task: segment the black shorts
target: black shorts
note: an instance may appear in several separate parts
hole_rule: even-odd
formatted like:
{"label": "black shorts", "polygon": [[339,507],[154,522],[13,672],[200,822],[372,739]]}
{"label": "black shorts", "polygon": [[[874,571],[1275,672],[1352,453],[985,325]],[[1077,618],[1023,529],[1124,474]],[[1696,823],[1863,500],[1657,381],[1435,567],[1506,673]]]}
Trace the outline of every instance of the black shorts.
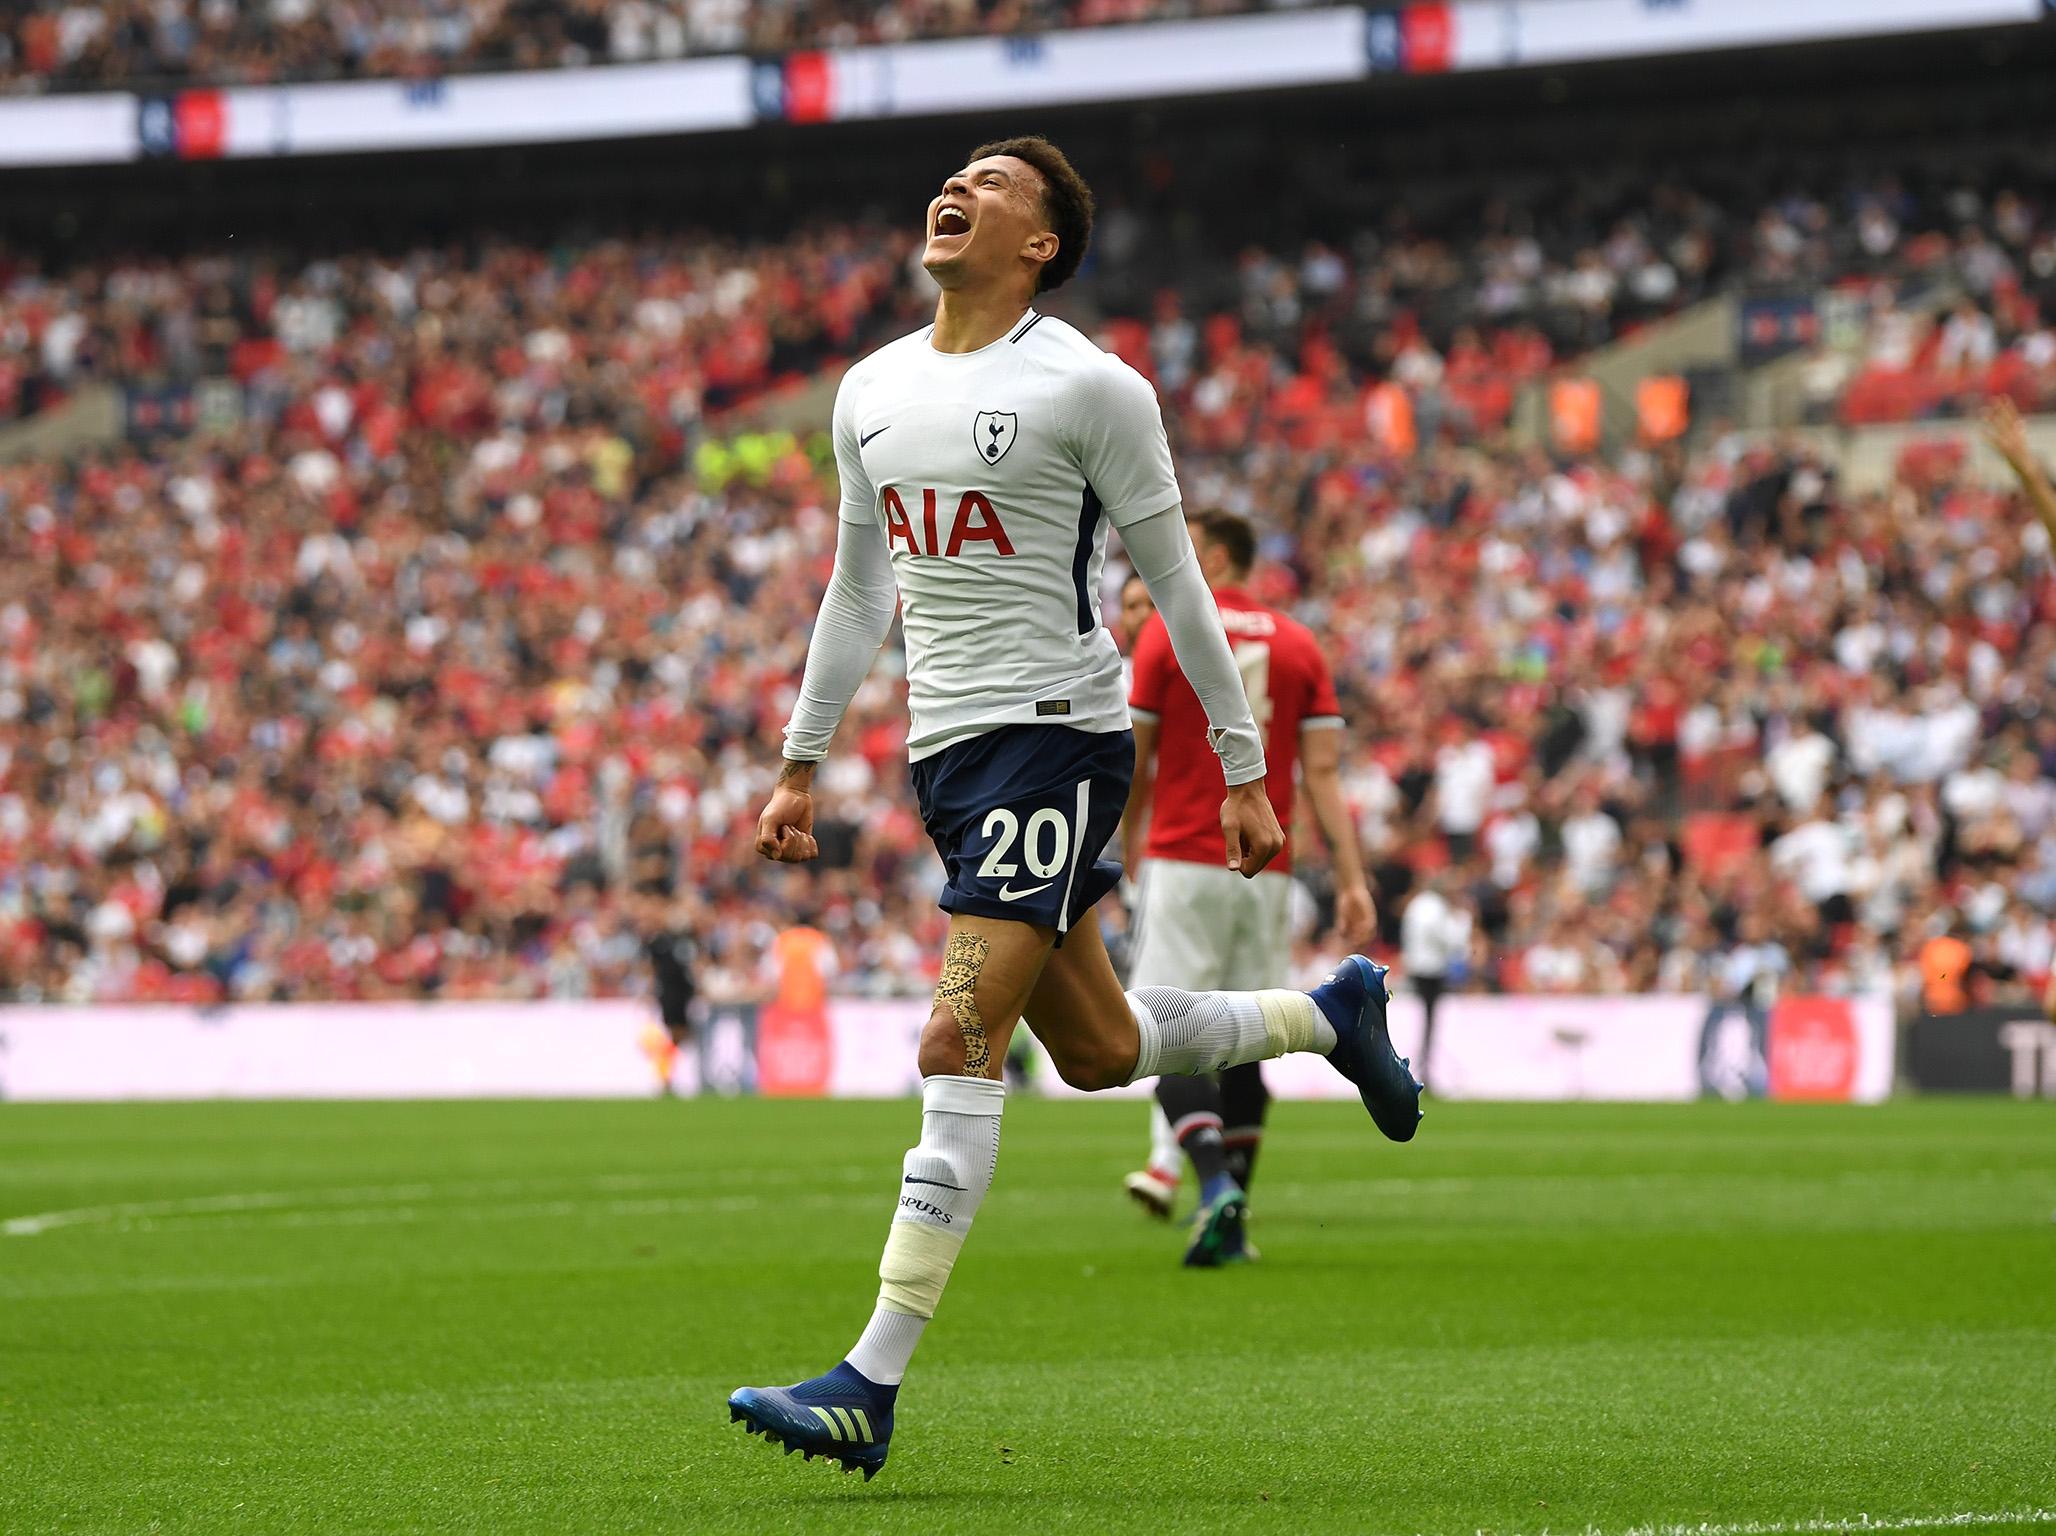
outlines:
{"label": "black shorts", "polygon": [[1058,942],[1075,921],[1118,884],[1120,861],[1102,857],[1120,824],[1134,770],[1133,732],[1090,732],[1059,725],[1009,725],[966,739],[911,765],[911,777],[925,826],[944,862],[947,877],[938,903],[947,911],[1014,920],[1057,929]]}

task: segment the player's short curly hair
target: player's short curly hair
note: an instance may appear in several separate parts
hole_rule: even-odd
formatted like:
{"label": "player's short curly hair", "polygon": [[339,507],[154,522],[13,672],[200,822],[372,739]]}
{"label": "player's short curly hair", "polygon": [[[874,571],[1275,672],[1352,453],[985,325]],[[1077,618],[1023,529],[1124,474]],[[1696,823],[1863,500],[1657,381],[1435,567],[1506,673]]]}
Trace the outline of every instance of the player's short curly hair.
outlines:
{"label": "player's short curly hair", "polygon": [[986,142],[973,150],[966,163],[998,155],[1015,157],[1034,167],[1041,174],[1045,215],[1059,242],[1056,254],[1041,267],[1036,293],[1054,290],[1075,275],[1090,244],[1095,206],[1091,189],[1060,148],[1042,136],[1030,135]]}

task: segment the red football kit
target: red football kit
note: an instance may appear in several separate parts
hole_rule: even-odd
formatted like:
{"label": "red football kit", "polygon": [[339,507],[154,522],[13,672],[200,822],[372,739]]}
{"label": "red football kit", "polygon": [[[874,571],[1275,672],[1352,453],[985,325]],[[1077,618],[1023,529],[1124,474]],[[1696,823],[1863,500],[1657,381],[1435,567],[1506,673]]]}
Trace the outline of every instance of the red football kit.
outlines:
{"label": "red football kit", "polygon": [[[1225,867],[1225,845],[1219,815],[1227,787],[1221,765],[1208,740],[1208,723],[1196,692],[1180,672],[1161,616],[1151,615],[1136,641],[1130,703],[1134,716],[1159,723],[1156,775],[1145,853],[1150,857]],[[1213,592],[1259,730],[1264,734],[1268,794],[1282,827],[1291,829],[1300,731],[1310,722],[1341,720],[1330,669],[1311,632],[1302,624],[1255,601],[1242,589],[1230,586]],[[1268,869],[1290,871],[1290,842]]]}

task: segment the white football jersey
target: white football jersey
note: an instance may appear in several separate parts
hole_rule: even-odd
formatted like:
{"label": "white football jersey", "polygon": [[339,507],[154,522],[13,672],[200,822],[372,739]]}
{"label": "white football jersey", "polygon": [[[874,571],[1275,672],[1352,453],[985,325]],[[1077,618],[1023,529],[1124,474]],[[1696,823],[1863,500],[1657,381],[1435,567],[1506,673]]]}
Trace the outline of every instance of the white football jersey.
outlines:
{"label": "white football jersey", "polygon": [[882,528],[901,598],[910,698],[909,758],[917,760],[997,726],[1018,723],[1063,724],[1098,733],[1129,727],[1121,655],[1101,620],[1099,596],[1108,522],[1119,528],[1172,508],[1180,499],[1157,400],[1148,380],[1064,322],[1030,310],[1007,335],[972,353],[948,355],[930,345],[931,326],[887,344],[852,367],[840,384],[832,419],[844,520]]}

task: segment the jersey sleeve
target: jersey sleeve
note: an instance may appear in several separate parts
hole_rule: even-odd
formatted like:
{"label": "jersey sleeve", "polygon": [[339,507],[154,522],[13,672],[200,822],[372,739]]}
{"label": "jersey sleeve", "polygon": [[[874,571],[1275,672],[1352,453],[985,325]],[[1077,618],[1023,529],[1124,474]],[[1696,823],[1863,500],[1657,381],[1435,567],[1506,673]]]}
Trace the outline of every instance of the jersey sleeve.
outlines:
{"label": "jersey sleeve", "polygon": [[1130,701],[1131,712],[1146,719],[1160,719],[1171,680],[1177,675],[1175,659],[1163,621],[1159,615],[1151,614],[1138,637],[1134,654]]}
{"label": "jersey sleeve", "polygon": [[1220,759],[1226,783],[1234,787],[1266,776],[1263,739],[1255,723],[1245,684],[1227,641],[1216,601],[1201,574],[1192,541],[1174,505],[1123,528],[1123,542],[1134,568],[1148,588],[1182,676],[1194,691],[1209,723],[1208,741]]}
{"label": "jersey sleeve", "polygon": [[839,515],[842,521],[856,523],[875,522],[877,515],[877,496],[861,460],[857,415],[860,377],[858,369],[854,367],[845,373],[838,387],[832,414],[831,431],[840,486]]}
{"label": "jersey sleeve", "polygon": [[797,761],[818,761],[823,758],[855,692],[865,678],[889,629],[897,606],[897,590],[883,531],[875,521],[849,521],[841,521],[834,566],[810,636],[800,691],[785,732],[787,758]]}
{"label": "jersey sleeve", "polygon": [[1134,523],[1177,505],[1181,500],[1155,390],[1141,374],[1112,356],[1103,355],[1074,374],[1066,389],[1063,426],[1087,483],[1116,528]]}

